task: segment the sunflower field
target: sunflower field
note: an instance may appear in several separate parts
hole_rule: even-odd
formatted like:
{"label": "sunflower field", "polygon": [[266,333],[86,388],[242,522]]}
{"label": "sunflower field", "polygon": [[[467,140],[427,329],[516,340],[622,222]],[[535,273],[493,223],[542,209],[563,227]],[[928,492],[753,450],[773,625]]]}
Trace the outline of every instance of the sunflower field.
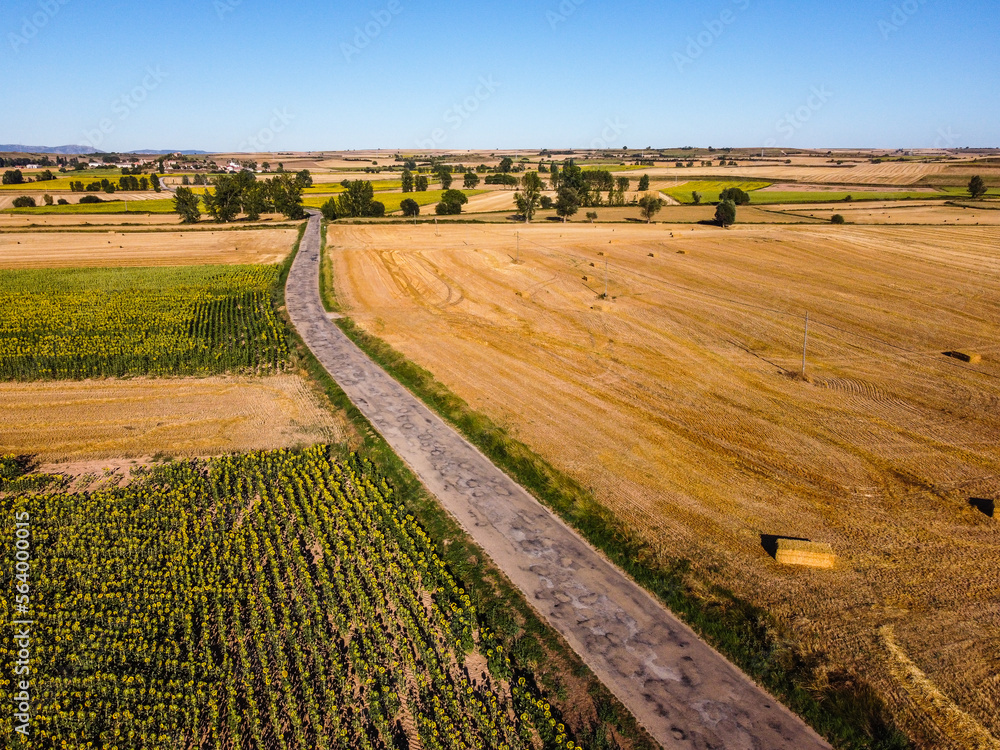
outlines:
{"label": "sunflower field", "polygon": [[[554,708],[542,698],[531,674],[513,671],[503,640],[481,624],[472,598],[444,564],[435,545],[370,463],[354,455],[338,461],[329,447],[316,446],[300,451],[281,450],[157,465],[126,487],[83,493],[0,493],[0,571],[14,570],[16,520],[30,518],[31,612],[15,612],[9,596],[0,600],[0,621],[32,618],[30,741],[15,731],[10,711],[0,712],[0,746],[15,748],[104,748],[111,750],[158,748],[275,748],[281,750],[424,747],[428,750],[468,748],[576,748]],[[14,698],[12,638],[0,637],[0,699],[9,706]]]}
{"label": "sunflower field", "polygon": [[226,372],[271,372],[283,369],[288,353],[286,331],[272,303],[272,292],[280,277],[277,266],[201,266],[197,267],[0,271],[0,380],[67,379],[137,375],[205,375]]}

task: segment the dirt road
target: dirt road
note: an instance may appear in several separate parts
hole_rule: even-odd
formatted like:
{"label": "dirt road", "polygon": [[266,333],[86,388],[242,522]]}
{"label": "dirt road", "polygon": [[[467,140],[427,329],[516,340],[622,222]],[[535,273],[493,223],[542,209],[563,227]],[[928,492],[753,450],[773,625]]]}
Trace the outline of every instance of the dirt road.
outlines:
{"label": "dirt road", "polygon": [[665,748],[740,748],[760,750],[829,748],[811,729],[755,685],[603,557],[364,355],[326,316],[320,300],[318,282],[320,217],[313,215],[287,281],[287,306],[295,327],[329,373],[427,487],[603,681]]}

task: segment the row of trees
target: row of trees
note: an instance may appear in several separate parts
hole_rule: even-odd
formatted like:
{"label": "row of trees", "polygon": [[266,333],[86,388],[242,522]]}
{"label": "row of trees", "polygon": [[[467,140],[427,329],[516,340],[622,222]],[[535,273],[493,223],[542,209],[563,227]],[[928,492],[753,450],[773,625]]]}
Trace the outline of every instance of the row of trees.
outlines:
{"label": "row of trees", "polygon": [[182,223],[194,223],[200,220],[202,201],[207,212],[217,223],[233,222],[242,212],[251,221],[258,220],[263,213],[277,212],[289,219],[300,219],[306,217],[302,202],[302,181],[298,175],[282,174],[265,181],[258,181],[254,172],[245,170],[237,173],[220,175],[211,179],[214,190],[206,190],[201,199],[189,187],[178,187],[174,197],[175,210],[181,217]]}
{"label": "row of trees", "polygon": [[32,182],[41,182],[50,181],[56,179],[55,175],[49,170],[45,170],[35,176],[33,180],[25,177],[19,168],[14,170],[6,170],[2,178],[2,184],[26,184]]}
{"label": "row of trees", "polygon": [[89,192],[101,190],[107,193],[112,193],[117,190],[148,191],[152,187],[157,193],[161,190],[159,179],[155,173],[149,177],[145,176],[139,177],[132,175],[123,175],[116,184],[105,178],[99,181],[94,181],[86,184],[82,181],[72,181],[69,188],[74,192]]}
{"label": "row of trees", "polygon": [[[401,175],[402,193],[419,192],[424,192],[428,190],[429,184],[429,177],[421,174],[414,175],[412,171],[405,168]],[[441,167],[433,174],[441,184],[441,190],[447,190],[451,188],[453,181],[451,170],[445,167]],[[465,171],[463,178],[463,188],[468,189],[475,189],[480,183],[480,178],[474,171]],[[491,184],[488,176],[486,184]]]}

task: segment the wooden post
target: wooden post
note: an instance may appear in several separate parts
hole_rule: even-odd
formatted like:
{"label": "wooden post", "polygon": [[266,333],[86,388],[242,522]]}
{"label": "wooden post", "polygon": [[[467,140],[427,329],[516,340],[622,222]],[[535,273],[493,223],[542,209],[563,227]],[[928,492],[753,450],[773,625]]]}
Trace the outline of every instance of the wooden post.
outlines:
{"label": "wooden post", "polygon": [[804,377],[806,373],[806,355],[808,339],[808,334],[809,314],[807,311],[805,319],[805,323],[804,338],[802,360],[802,376]]}

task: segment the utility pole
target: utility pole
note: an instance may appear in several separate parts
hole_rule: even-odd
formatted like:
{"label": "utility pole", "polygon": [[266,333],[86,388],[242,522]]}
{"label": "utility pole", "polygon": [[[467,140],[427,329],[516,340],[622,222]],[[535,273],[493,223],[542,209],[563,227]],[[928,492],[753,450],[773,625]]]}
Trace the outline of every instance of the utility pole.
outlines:
{"label": "utility pole", "polygon": [[802,361],[802,376],[804,377],[806,373],[806,354],[808,339],[809,314],[807,311],[805,318],[805,324],[804,337]]}

